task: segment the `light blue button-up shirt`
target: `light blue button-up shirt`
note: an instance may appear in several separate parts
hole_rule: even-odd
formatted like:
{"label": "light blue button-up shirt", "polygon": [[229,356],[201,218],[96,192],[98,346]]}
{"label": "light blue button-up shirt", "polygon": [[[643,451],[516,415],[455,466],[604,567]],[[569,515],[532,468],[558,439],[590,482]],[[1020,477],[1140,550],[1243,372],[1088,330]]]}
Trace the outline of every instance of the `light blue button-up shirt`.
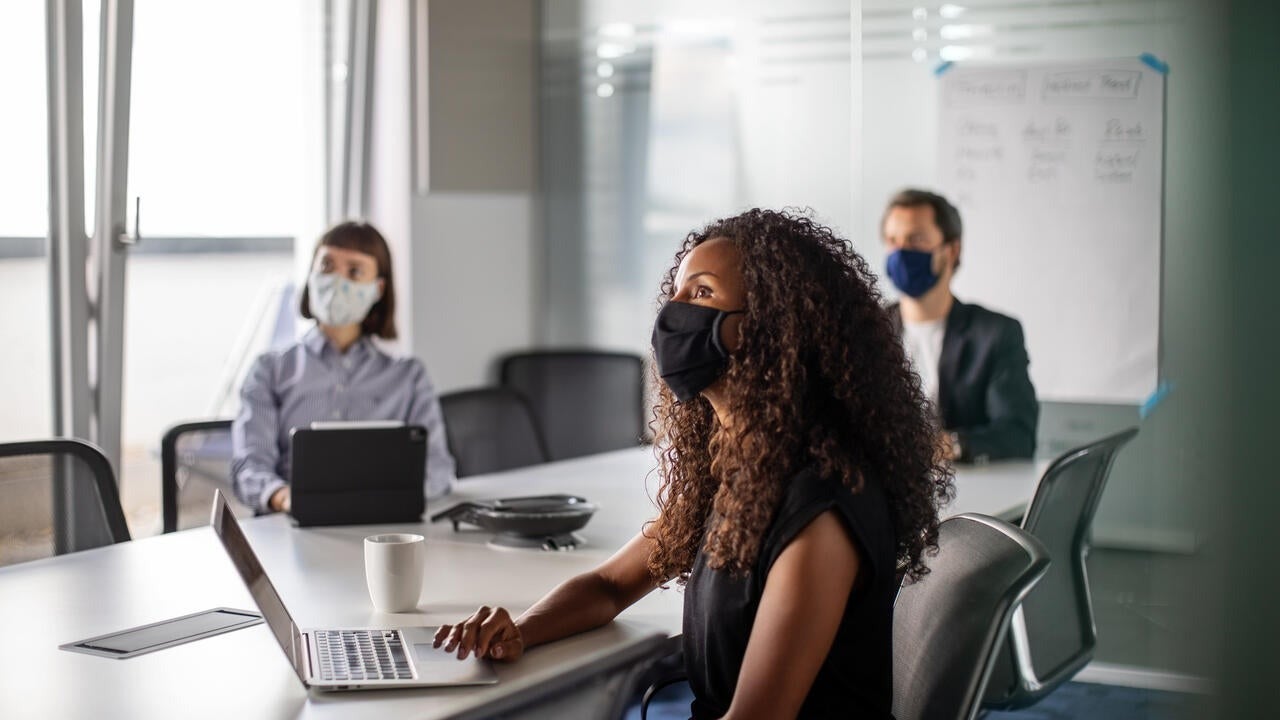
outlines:
{"label": "light blue button-up shirt", "polygon": [[428,443],[424,494],[430,499],[448,493],[456,483],[455,463],[448,450],[440,404],[423,364],[414,357],[392,357],[377,347],[368,337],[362,337],[344,353],[340,353],[315,326],[299,342],[287,348],[262,354],[255,362],[241,390],[241,408],[232,426],[232,481],[239,500],[261,512],[269,511],[268,500],[285,484],[290,472],[290,432],[295,428],[306,428],[316,421],[394,420],[426,427]]}

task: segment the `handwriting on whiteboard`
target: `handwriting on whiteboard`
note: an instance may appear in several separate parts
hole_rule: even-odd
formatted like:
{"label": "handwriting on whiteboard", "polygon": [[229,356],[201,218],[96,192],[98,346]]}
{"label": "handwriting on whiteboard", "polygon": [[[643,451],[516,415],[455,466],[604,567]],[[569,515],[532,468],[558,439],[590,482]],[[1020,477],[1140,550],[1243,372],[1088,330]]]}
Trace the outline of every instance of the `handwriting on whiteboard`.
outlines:
{"label": "handwriting on whiteboard", "polygon": [[1042,101],[1048,102],[1086,100],[1113,100],[1137,97],[1142,73],[1129,70],[1108,70],[1102,69],[1049,73],[1045,75],[1041,92]]}
{"label": "handwriting on whiteboard", "polygon": [[[1132,182],[1142,163],[1141,144],[1146,140],[1142,121],[1118,114],[1099,120],[1092,111],[1081,114],[1070,109],[1071,105],[1102,103],[1114,108],[1138,97],[1142,75],[1140,71],[1104,68],[1045,72],[1038,77],[1039,94],[1027,95],[1028,72],[1017,69],[994,69],[960,74],[946,83],[945,102],[955,110],[953,180],[962,186],[984,183],[996,177],[1022,177],[1031,184],[1056,183],[1072,179],[1107,185]],[[1009,106],[1026,106],[1025,118],[1010,126],[1010,112],[1020,112]],[[998,116],[1004,121],[993,119],[983,108],[1005,106]]]}
{"label": "handwriting on whiteboard", "polygon": [[957,64],[939,76],[937,184],[964,215],[967,267],[956,277],[958,293],[1019,317],[1023,324],[1036,390],[1043,397],[1131,402],[1148,396],[1158,378],[1160,247],[1162,212],[1165,77],[1134,57],[1048,64]]}

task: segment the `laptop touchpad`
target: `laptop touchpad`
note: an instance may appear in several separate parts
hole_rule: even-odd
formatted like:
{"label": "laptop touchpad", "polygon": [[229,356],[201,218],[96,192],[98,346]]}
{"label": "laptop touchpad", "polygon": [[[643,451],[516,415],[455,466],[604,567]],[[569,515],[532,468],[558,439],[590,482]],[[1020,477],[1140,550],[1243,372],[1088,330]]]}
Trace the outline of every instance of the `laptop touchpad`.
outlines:
{"label": "laptop touchpad", "polygon": [[439,648],[434,647],[434,643],[414,643],[415,659],[421,662],[435,662],[452,659],[457,663],[456,653],[449,653],[444,650],[445,645],[442,644]]}
{"label": "laptop touchpad", "polygon": [[446,652],[442,648],[435,648],[432,643],[415,643],[413,647],[416,667],[421,679],[432,683],[447,684],[484,684],[496,682],[497,678],[487,662],[476,659],[473,655],[464,660],[458,660],[455,653]]}

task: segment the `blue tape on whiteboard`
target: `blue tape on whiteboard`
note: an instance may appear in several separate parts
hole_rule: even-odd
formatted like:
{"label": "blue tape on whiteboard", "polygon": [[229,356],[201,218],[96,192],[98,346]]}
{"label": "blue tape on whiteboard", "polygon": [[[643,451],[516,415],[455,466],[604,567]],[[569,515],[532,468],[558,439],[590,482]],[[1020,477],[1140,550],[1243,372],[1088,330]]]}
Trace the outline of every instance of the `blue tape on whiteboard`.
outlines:
{"label": "blue tape on whiteboard", "polygon": [[935,77],[940,77],[944,74],[954,65],[954,61],[944,61],[935,68],[934,73]]}
{"label": "blue tape on whiteboard", "polygon": [[1167,75],[1169,70],[1169,65],[1150,53],[1143,53],[1138,57],[1142,62],[1163,75]]}
{"label": "blue tape on whiteboard", "polygon": [[1141,419],[1146,419],[1154,410],[1169,394],[1173,388],[1173,383],[1165,381],[1160,383],[1156,389],[1142,404],[1139,409],[1139,415]]}

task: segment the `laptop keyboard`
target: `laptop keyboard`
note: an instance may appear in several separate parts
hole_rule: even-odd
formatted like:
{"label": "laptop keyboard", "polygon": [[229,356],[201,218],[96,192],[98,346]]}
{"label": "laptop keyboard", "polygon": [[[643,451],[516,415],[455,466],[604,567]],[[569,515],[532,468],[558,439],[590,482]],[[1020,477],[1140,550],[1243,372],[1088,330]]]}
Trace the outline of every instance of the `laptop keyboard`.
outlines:
{"label": "laptop keyboard", "polygon": [[356,681],[410,679],[414,677],[398,632],[390,630],[336,630],[332,631],[315,631],[315,635],[321,679],[325,681]]}

